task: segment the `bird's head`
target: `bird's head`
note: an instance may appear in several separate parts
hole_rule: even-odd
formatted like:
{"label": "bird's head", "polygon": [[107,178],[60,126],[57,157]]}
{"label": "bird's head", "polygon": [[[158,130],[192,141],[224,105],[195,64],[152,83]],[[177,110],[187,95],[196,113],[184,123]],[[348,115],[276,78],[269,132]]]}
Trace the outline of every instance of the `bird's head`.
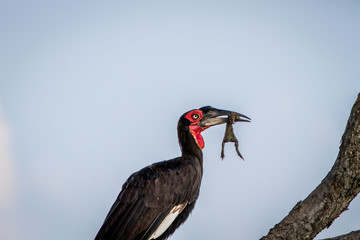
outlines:
{"label": "bird's head", "polygon": [[179,122],[179,127],[183,128],[185,127],[191,134],[197,145],[201,149],[203,149],[205,144],[201,133],[203,131],[210,127],[228,122],[227,116],[230,114],[237,116],[235,121],[240,122],[240,121],[245,122],[249,122],[250,118],[242,114],[236,112],[225,110],[217,109],[210,106],[206,106],[201,108],[188,111],[181,116]]}

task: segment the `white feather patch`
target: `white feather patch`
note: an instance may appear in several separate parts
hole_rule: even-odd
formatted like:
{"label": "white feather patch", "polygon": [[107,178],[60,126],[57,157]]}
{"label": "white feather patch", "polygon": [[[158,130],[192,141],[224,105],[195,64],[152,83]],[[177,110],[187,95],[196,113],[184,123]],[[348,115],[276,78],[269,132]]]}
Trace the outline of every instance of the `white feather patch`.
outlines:
{"label": "white feather patch", "polygon": [[183,203],[174,207],[164,219],[159,226],[151,236],[149,239],[149,240],[158,238],[160,236],[164,233],[173,222],[176,218],[183,210],[186,207],[187,203]]}

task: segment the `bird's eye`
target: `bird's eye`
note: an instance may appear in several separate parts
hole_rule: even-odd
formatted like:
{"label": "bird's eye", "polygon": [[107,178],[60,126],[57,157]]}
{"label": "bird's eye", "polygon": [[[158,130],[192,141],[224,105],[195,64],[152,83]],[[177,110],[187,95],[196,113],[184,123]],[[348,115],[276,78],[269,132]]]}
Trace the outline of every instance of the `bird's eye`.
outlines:
{"label": "bird's eye", "polygon": [[193,114],[192,117],[194,120],[199,119],[200,115],[199,117],[199,114]]}

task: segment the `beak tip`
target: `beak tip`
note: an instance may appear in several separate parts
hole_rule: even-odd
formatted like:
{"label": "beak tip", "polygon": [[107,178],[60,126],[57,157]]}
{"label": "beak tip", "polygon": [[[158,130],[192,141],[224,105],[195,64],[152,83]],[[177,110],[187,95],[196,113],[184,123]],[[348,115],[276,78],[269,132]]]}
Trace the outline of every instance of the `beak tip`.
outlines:
{"label": "beak tip", "polygon": [[238,115],[235,120],[237,122],[251,122],[251,118],[250,118],[246,116],[241,114],[242,115]]}

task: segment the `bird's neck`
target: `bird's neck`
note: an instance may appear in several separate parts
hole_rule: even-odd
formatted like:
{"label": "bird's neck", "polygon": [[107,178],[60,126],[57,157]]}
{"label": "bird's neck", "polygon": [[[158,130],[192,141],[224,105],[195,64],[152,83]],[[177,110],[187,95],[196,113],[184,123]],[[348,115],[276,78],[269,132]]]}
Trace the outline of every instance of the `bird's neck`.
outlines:
{"label": "bird's neck", "polygon": [[194,156],[198,158],[202,166],[203,157],[203,154],[201,149],[196,142],[194,138],[187,127],[178,126],[178,134],[179,144],[182,152],[182,156]]}

